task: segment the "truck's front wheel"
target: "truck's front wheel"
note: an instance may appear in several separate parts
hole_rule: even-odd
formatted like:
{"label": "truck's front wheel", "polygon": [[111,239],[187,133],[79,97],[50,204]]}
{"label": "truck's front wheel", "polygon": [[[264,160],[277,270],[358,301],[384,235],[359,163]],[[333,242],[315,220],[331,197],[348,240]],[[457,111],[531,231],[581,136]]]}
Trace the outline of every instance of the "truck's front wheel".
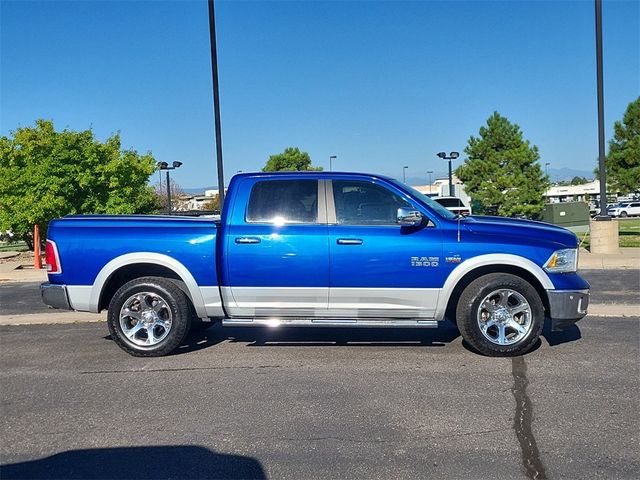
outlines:
{"label": "truck's front wheel", "polygon": [[456,322],[463,338],[474,348],[481,353],[491,356],[507,356],[525,353],[535,345],[542,331],[544,323],[544,306],[536,289],[524,279],[511,274],[493,273],[480,277],[469,284],[465,289],[459,299],[456,311]]}
{"label": "truck's front wheel", "polygon": [[124,350],[133,356],[160,356],[168,354],[181,344],[189,330],[190,322],[189,301],[184,293],[171,281],[158,277],[142,277],[128,282],[115,293],[109,305],[108,314],[108,326],[114,341]]}

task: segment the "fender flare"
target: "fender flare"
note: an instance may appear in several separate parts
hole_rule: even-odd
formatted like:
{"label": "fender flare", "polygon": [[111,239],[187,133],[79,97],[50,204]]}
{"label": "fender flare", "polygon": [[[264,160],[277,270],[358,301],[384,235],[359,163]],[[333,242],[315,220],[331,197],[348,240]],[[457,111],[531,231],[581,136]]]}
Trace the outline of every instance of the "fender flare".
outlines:
{"label": "fender flare", "polygon": [[89,310],[93,312],[98,312],[100,298],[106,283],[116,271],[125,266],[145,263],[159,265],[168,268],[178,275],[185,285],[197,315],[202,318],[208,318],[205,307],[205,303],[200,289],[194,278],[187,268],[180,262],[170,256],[162,254],[150,252],[136,252],[122,255],[115,258],[110,261],[101,269],[92,285],[89,302]]}
{"label": "fender flare", "polygon": [[435,316],[435,320],[442,320],[445,315],[446,308],[454,289],[461,279],[467,274],[478,268],[486,266],[513,266],[521,268],[532,274],[540,283],[545,290],[549,290],[555,288],[548,275],[544,270],[529,259],[517,255],[507,254],[486,254],[473,257],[461,263],[451,272],[446,280],[439,296]]}

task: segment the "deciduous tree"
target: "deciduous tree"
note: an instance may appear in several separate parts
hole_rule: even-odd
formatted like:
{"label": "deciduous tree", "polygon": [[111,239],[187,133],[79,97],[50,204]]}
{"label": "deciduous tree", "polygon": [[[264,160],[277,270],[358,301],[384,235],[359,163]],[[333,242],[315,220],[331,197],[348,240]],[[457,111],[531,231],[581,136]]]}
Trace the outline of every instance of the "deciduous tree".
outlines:
{"label": "deciduous tree", "polygon": [[32,244],[32,229],[34,224],[39,224],[42,232],[46,232],[47,225],[51,219],[69,214],[92,213],[128,214],[152,212],[160,206],[152,187],[148,185],[149,177],[154,173],[155,161],[151,154],[140,155],[134,150],[122,150],[119,133],[111,136],[104,142],[98,141],[91,130],[79,131],[68,130],[56,131],[52,121],[37,120],[34,127],[21,127],[12,132],[10,136],[0,137],[0,230],[11,230],[16,237]]}
{"label": "deciduous tree", "polygon": [[300,151],[297,147],[290,147],[285,149],[282,153],[270,156],[262,170],[263,172],[284,171],[321,171],[323,167],[314,167],[311,162],[311,159],[308,153]]}
{"label": "deciduous tree", "polygon": [[536,146],[531,146],[528,140],[524,140],[521,128],[495,111],[487,121],[487,125],[480,128],[479,137],[471,136],[465,151],[468,157],[462,165],[456,169],[456,174],[465,184],[467,193],[480,203],[485,212],[497,209],[497,214],[505,216],[523,216],[535,218],[544,207],[544,193],[548,186],[548,178],[542,171],[538,161],[540,157]]}

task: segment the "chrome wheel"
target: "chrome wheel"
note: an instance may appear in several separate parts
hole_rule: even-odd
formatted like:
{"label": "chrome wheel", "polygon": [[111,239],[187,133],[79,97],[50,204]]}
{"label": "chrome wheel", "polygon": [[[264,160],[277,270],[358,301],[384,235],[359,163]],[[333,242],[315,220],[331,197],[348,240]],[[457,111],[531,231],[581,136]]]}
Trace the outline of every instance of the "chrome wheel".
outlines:
{"label": "chrome wheel", "polygon": [[150,292],[139,292],[129,297],[124,303],[120,311],[119,318],[119,322],[122,332],[128,340],[136,345],[146,347],[152,346],[157,344],[164,340],[171,330],[172,322],[172,312],[166,300],[161,297],[156,293]]}
{"label": "chrome wheel", "polygon": [[511,345],[523,339],[530,333],[532,326],[532,310],[530,304],[523,295],[516,291],[509,289],[499,289],[490,293],[481,301],[477,315],[477,321],[483,335],[491,342],[498,345]]}

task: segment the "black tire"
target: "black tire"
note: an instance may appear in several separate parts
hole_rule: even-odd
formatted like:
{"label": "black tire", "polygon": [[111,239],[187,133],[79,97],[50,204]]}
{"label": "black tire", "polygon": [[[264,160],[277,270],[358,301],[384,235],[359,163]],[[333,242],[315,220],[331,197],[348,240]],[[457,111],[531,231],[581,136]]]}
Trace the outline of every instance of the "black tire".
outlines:
{"label": "black tire", "polygon": [[[168,354],[178,347],[184,340],[190,329],[191,319],[190,301],[184,293],[171,281],[161,277],[141,277],[128,282],[116,291],[109,305],[107,323],[112,337],[119,347],[133,356],[148,357],[163,356]],[[132,296],[145,292],[151,293],[164,301],[165,305],[163,314],[168,316],[170,311],[171,320],[170,327],[166,329],[167,333],[158,343],[147,346],[136,343],[125,335],[120,320],[120,312],[124,305]],[[134,328],[138,321],[131,318]],[[160,326],[161,336],[166,331]],[[141,338],[134,339],[141,343]]]}
{"label": "black tire", "polygon": [[628,213],[625,211],[624,211],[620,213],[620,217],[623,217],[624,218],[628,216]]}
{"label": "black tire", "polygon": [[[465,288],[458,301],[456,312],[456,322],[463,338],[469,345],[482,354],[489,356],[511,356],[523,354],[530,350],[536,344],[543,329],[545,314],[544,306],[536,289],[525,280],[515,275],[503,273],[493,273],[482,276],[473,281]],[[529,307],[528,325],[526,333],[519,333],[514,329],[509,330],[512,339],[506,339],[515,343],[507,344],[497,344],[498,339],[490,340],[482,331],[479,318],[487,311],[481,307],[481,303],[488,296],[500,290],[517,292],[517,295],[507,293],[504,297],[508,300],[514,298],[519,299],[524,298]],[[494,331],[497,335],[499,326],[489,328],[487,335],[491,337]],[[521,334],[522,338],[516,339]]]}

